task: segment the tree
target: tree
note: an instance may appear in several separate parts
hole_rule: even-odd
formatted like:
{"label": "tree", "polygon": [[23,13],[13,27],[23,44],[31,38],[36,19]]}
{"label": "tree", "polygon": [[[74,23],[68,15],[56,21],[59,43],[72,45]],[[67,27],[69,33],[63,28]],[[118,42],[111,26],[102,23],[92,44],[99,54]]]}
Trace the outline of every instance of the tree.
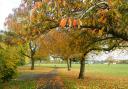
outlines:
{"label": "tree", "polygon": [[[14,12],[14,14],[10,14],[6,19],[5,23],[7,27],[7,29],[8,29],[12,32],[10,33],[14,33],[20,40],[21,41],[23,41],[24,43],[21,42],[21,44],[26,44],[25,43],[28,45],[28,50],[25,51],[30,51],[25,53],[22,51],[21,53],[25,56],[29,57],[31,60],[32,65],[31,66],[32,71],[34,68],[34,60],[35,62],[34,58],[35,52],[36,54],[37,46],[38,46],[35,40],[35,38],[36,40],[39,34],[40,34],[39,31],[32,27],[31,22],[29,18],[30,18],[29,13],[30,8],[29,10],[30,5],[29,7],[29,2],[26,2],[22,3],[20,4],[22,5],[18,6],[20,7],[13,10]],[[15,38],[17,37],[12,37]]]}
{"label": "tree", "polygon": [[114,63],[114,61],[111,56],[109,57],[108,57],[106,61],[108,62],[108,66],[110,66],[110,64]]}
{"label": "tree", "polygon": [[[28,21],[27,26],[21,20],[20,26],[26,26],[23,32],[27,35],[24,36],[30,38],[30,34],[36,34],[36,35],[32,35],[32,38],[39,37],[41,35],[39,34],[44,34],[51,30],[55,29],[63,32],[67,30],[67,33],[71,33],[70,36],[73,39],[71,43],[72,44],[71,49],[75,48],[73,52],[82,54],[80,62],[81,65],[80,70],[79,79],[84,78],[85,58],[86,55],[93,50],[106,51],[112,50],[114,48],[118,47],[123,41],[127,41],[128,40],[127,21],[128,16],[127,15],[127,1],[119,0],[112,0],[106,1],[93,0],[86,2],[88,1],[82,0],[84,1],[78,0],[50,0],[48,1],[46,0],[41,1],[34,1],[34,6],[27,11],[31,10],[31,12],[30,16],[27,13],[27,17],[30,17],[30,19],[26,21]],[[17,21],[13,20],[12,20],[13,23]],[[33,41],[32,39],[28,41],[30,42]],[[16,30],[12,30],[16,32],[18,31]],[[11,23],[7,26],[12,25]],[[7,23],[10,20],[8,19]],[[32,6],[31,4],[30,2],[30,6]],[[20,31],[22,30],[17,30]]]}
{"label": "tree", "polygon": [[56,31],[55,29],[47,33],[47,35],[43,36],[41,43],[42,41],[42,45],[40,46],[47,48],[46,50],[48,51],[49,55],[53,56],[54,57],[60,57],[62,59],[67,61],[67,66],[69,71],[70,70],[69,61],[69,59],[68,58],[71,53],[72,53],[70,49],[69,44],[70,39],[67,33],[66,32],[62,32]]}

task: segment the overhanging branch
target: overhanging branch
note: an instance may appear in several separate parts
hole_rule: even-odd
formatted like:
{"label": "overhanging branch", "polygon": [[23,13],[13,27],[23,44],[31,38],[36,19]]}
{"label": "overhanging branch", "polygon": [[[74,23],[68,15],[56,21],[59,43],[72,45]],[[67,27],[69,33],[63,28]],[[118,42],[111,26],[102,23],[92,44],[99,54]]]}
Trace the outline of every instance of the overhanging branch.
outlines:
{"label": "overhanging branch", "polygon": [[23,52],[21,52],[21,54],[29,58],[30,58],[32,57],[28,55]]}

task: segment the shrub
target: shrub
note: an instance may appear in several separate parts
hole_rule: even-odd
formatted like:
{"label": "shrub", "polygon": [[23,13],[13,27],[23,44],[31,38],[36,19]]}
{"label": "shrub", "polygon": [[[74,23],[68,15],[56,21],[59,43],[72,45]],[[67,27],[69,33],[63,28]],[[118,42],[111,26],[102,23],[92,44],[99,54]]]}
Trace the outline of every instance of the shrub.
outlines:
{"label": "shrub", "polygon": [[18,57],[16,53],[16,48],[12,47],[8,47],[4,49],[0,49],[0,78],[3,82],[8,81],[13,78],[16,74],[16,66],[18,61]]}

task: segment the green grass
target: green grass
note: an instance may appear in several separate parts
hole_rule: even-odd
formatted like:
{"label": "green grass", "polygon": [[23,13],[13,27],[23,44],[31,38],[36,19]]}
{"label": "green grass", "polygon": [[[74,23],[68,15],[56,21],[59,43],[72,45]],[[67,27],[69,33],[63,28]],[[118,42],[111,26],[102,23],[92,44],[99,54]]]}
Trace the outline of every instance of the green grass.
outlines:
{"label": "green grass", "polygon": [[[121,78],[126,77],[128,78],[128,65],[126,64],[113,64],[109,66],[105,64],[86,64],[85,71],[87,79],[83,80],[79,80],[77,79],[78,75],[71,75],[75,73],[74,72],[68,73],[70,72],[64,71],[64,73],[62,75],[60,74],[63,80],[64,84],[66,88],[67,89],[78,89],[78,85],[79,87],[79,89],[128,89],[128,80],[123,81],[123,80],[109,80],[105,80],[110,77],[108,76]],[[0,89],[36,89],[37,83],[37,81],[36,80],[32,80],[20,81],[13,80],[9,82],[4,84],[0,83]],[[50,69],[55,67],[55,65],[60,69],[64,69],[68,67],[67,66],[66,64],[36,64],[35,67],[40,66],[40,69],[39,69],[41,72],[43,67],[43,70],[48,67]],[[77,74],[79,73],[79,69],[80,65],[78,64],[72,64],[72,68]],[[31,67],[29,66],[31,65],[26,65],[28,66],[23,68],[26,68]],[[102,79],[104,76],[106,79]],[[95,76],[98,76],[96,79]],[[69,76],[66,74],[70,74]],[[22,74],[22,73],[23,72],[19,73]],[[87,86],[86,87],[86,88],[83,87]],[[32,71],[27,71],[30,72]]]}
{"label": "green grass", "polygon": [[[128,64],[112,64],[109,66],[105,64],[86,64],[85,69],[86,73],[89,73],[102,74],[114,76],[123,76],[121,77],[125,76],[128,76]],[[49,67],[54,68],[55,66],[56,65],[56,67],[61,68],[67,68],[67,65],[66,64],[39,64],[41,65],[37,64],[36,65],[36,66],[45,67]],[[72,64],[72,68],[79,69],[80,65],[78,64]]]}
{"label": "green grass", "polygon": [[125,76],[123,77],[127,76],[128,78],[128,65],[126,64],[111,64],[110,66],[103,64],[93,64],[91,65],[87,65],[86,68],[86,72],[97,73],[106,75],[117,76],[122,77]]}
{"label": "green grass", "polygon": [[[109,65],[101,64],[96,64],[86,65],[86,73],[85,71],[86,76],[84,80],[81,80],[77,79],[77,78],[79,71],[79,65],[75,64],[74,66],[73,64],[73,68],[72,71],[68,72],[62,72],[65,70],[61,70],[60,73],[60,75],[64,82],[66,89],[128,89],[128,65],[126,64],[116,64],[108,66]],[[72,86],[71,88],[69,87]]]}
{"label": "green grass", "polygon": [[19,81],[13,80],[11,81],[7,82],[9,83],[3,83],[5,84],[0,83],[0,89],[36,89],[36,81],[32,80]]}

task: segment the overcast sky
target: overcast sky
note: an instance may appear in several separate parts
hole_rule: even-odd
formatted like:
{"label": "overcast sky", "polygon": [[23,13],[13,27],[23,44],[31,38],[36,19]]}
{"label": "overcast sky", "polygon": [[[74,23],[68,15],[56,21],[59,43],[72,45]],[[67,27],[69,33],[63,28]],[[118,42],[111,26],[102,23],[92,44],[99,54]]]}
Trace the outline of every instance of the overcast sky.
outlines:
{"label": "overcast sky", "polygon": [[[122,50],[117,49],[117,50],[110,52],[109,51],[108,53],[102,52],[98,54],[97,55],[93,54],[90,53],[89,55],[90,57],[89,58],[93,60],[106,60],[110,55],[113,59],[120,60],[128,60],[128,49]],[[93,57],[92,58],[92,56],[93,56]]]}
{"label": "overcast sky", "polygon": [[22,0],[0,0],[0,31],[1,29],[4,30],[3,25],[5,18],[9,15],[7,14],[11,13],[13,8],[18,7],[21,1]]}

